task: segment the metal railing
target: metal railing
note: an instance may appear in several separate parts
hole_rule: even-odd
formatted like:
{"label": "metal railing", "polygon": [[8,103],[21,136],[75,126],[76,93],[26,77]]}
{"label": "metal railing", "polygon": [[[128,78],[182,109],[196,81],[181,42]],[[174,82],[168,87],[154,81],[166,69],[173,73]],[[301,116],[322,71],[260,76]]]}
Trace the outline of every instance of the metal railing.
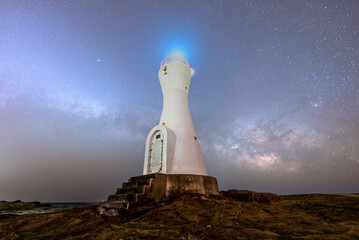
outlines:
{"label": "metal railing", "polygon": [[176,62],[180,62],[184,64],[189,67],[190,67],[189,63],[188,62],[183,56],[179,55],[170,55],[168,56],[162,60],[160,67],[161,68],[166,65]]}

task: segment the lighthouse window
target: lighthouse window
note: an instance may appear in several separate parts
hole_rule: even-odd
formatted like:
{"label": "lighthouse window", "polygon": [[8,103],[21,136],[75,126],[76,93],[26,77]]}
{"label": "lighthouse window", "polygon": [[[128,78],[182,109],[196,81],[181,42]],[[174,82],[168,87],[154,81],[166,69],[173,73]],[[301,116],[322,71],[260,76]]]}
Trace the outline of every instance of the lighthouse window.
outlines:
{"label": "lighthouse window", "polygon": [[156,139],[158,139],[162,136],[159,134],[157,136],[156,134]]}

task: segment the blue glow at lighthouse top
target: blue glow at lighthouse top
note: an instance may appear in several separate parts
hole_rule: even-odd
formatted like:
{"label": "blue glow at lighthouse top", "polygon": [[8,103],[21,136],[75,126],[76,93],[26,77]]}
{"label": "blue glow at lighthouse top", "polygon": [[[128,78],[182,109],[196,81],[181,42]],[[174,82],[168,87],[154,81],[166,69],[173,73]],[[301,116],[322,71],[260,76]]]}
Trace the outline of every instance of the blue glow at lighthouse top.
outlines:
{"label": "blue glow at lighthouse top", "polygon": [[193,60],[193,43],[188,38],[175,36],[165,40],[165,44],[162,48],[162,56],[163,58],[170,55],[180,55],[187,59],[189,61]]}

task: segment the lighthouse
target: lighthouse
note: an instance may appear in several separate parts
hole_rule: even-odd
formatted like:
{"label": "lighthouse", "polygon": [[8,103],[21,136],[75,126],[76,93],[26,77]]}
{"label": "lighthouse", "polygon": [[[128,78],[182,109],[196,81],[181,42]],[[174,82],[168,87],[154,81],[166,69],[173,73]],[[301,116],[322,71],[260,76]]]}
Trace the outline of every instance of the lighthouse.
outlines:
{"label": "lighthouse", "polygon": [[101,203],[97,209],[100,214],[106,216],[119,216],[123,210],[135,212],[161,205],[166,201],[187,194],[217,195],[219,194],[217,181],[216,177],[208,176],[201,151],[199,143],[192,120],[188,104],[188,97],[191,81],[194,71],[185,58],[179,55],[170,55],[161,62],[158,76],[162,91],[163,97],[163,108],[159,123],[151,129],[146,139],[145,155],[144,160],[143,175],[139,176],[130,177],[127,182],[122,183],[122,187],[117,189],[114,195],[109,195],[107,201]]}
{"label": "lighthouse", "polygon": [[163,108],[159,124],[152,128],[147,137],[144,162],[143,174],[161,173],[168,174],[186,174],[207,175],[207,170],[204,162],[199,143],[192,120],[188,104],[188,96],[192,77],[194,73],[194,69],[190,67],[188,62],[182,55],[171,55],[163,59],[158,72],[158,76],[162,91],[163,97]]}

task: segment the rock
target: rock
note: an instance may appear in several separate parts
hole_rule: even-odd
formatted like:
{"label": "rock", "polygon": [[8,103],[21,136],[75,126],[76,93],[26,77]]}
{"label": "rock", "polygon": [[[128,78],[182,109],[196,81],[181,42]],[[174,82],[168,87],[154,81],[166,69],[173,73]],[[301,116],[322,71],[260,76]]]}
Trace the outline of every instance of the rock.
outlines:
{"label": "rock", "polygon": [[280,200],[279,196],[273,193],[259,193],[246,190],[230,190],[226,191],[222,191],[221,193],[224,197],[228,197],[233,199],[236,200],[244,202],[250,202],[269,203],[271,202]]}
{"label": "rock", "polygon": [[101,206],[97,208],[98,213],[102,216],[107,217],[118,217],[119,215],[119,213],[117,209],[113,208],[107,208],[105,207]]}
{"label": "rock", "polygon": [[40,202],[23,202],[19,200],[17,200],[15,201],[10,202],[2,201],[0,203],[0,211],[9,210],[27,210],[40,207]]}
{"label": "rock", "polygon": [[10,204],[8,202],[2,201],[0,203],[0,211],[9,210],[10,208]]}

